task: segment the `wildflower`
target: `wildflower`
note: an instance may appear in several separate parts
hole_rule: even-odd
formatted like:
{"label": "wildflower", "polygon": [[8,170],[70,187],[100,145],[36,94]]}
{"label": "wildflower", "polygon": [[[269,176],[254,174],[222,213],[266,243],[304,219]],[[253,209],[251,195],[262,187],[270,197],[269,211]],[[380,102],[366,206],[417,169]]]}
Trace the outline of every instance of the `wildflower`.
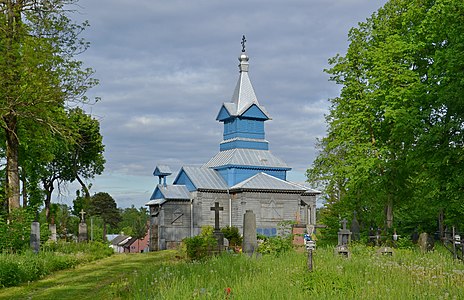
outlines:
{"label": "wildflower", "polygon": [[230,289],[232,288],[228,287],[224,289],[226,295],[226,299],[230,299],[229,298],[231,295],[232,290]]}

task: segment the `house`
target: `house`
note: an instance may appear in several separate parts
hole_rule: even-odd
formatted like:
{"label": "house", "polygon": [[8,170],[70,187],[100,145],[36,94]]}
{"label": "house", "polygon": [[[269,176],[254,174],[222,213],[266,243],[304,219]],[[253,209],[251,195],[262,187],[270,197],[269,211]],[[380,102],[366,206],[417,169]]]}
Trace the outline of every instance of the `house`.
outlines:
{"label": "house", "polygon": [[235,226],[243,233],[243,216],[247,210],[252,210],[256,216],[257,232],[270,236],[277,234],[279,221],[294,220],[310,228],[316,224],[316,197],[320,192],[303,185],[287,181],[287,171],[292,170],[284,161],[273,154],[269,149],[269,144],[265,137],[264,122],[270,120],[270,115],[258,101],[248,74],[249,58],[243,49],[239,59],[239,78],[230,102],[223,103],[215,120],[223,123],[223,140],[219,146],[219,152],[202,166],[183,166],[177,174],[172,184],[166,184],[166,178],[172,174],[169,166],[157,165],[153,174],[160,179],[147,205],[150,210],[150,250],[172,249],[178,247],[184,238],[200,234],[202,226],[215,224],[215,214],[211,211],[215,206],[219,211],[219,219],[220,227]]}
{"label": "house", "polygon": [[115,253],[124,253],[125,251],[124,246],[131,238],[130,236],[122,235],[117,235],[117,236],[113,238],[110,242],[110,247],[113,248],[113,249]]}

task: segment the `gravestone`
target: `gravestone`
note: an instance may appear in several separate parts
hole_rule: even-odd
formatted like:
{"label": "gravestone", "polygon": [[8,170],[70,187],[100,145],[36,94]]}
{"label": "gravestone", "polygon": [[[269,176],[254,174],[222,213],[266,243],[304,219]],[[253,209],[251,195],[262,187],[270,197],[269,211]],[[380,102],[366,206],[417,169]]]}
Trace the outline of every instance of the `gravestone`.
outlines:
{"label": "gravestone", "polygon": [[339,246],[343,245],[347,245],[351,242],[351,238],[352,232],[346,228],[347,221],[348,220],[344,219],[340,222],[342,223],[342,228],[339,230],[338,235],[338,244]]}
{"label": "gravestone", "polygon": [[30,244],[30,246],[34,253],[38,253],[40,248],[40,225],[38,221],[33,221],[31,225]]}
{"label": "gravestone", "polygon": [[433,250],[434,246],[434,242],[432,238],[426,233],[424,232],[419,235],[418,242],[417,242],[421,251],[423,252],[427,252]]}
{"label": "gravestone", "polygon": [[346,225],[348,221],[344,218],[341,222],[342,226],[338,233],[338,244],[334,251],[336,255],[341,255],[346,257],[350,257],[350,252],[348,248],[348,245],[351,241],[351,231],[346,228]]}
{"label": "gravestone", "polygon": [[57,237],[56,224],[49,224],[50,235],[49,240],[55,242],[57,241]]}
{"label": "gravestone", "polygon": [[87,213],[82,210],[81,209],[80,215],[81,213],[81,222],[79,223],[78,242],[86,242],[88,239],[87,229],[87,225],[85,222],[84,215]]}
{"label": "gravestone", "polygon": [[356,216],[356,212],[353,213],[353,218],[350,229],[352,233],[352,240],[357,241],[361,240],[360,239],[360,226],[357,220]]}
{"label": "gravestone", "polygon": [[215,225],[214,229],[213,234],[217,241],[217,246],[219,251],[222,251],[224,248],[224,235],[220,229],[219,224],[219,212],[222,211],[223,211],[223,207],[221,207],[219,206],[219,202],[215,202],[215,206],[210,208],[211,210],[215,212]]}
{"label": "gravestone", "polygon": [[244,215],[243,222],[243,235],[242,252],[247,254],[251,256],[257,251],[258,243],[257,245],[256,222],[256,217],[252,210],[247,210]]}

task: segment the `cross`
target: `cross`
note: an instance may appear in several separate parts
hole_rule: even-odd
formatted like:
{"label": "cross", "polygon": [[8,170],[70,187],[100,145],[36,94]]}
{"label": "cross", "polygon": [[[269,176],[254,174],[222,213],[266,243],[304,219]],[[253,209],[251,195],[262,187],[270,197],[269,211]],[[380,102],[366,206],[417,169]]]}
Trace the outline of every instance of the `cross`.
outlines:
{"label": "cross", "polygon": [[346,230],[347,228],[346,227],[347,221],[348,220],[344,219],[341,221],[343,228],[341,229]]}
{"label": "cross", "polygon": [[84,216],[86,213],[82,208],[81,211],[78,213],[81,214],[81,222],[84,222]]}
{"label": "cross", "polygon": [[242,52],[245,52],[245,47],[246,39],[244,34],[242,37],[242,43],[241,41],[242,48]]}
{"label": "cross", "polygon": [[215,206],[210,208],[212,210],[210,211],[215,211],[215,230],[220,230],[219,225],[219,211],[223,211],[223,207],[219,207],[219,202],[215,202]]}

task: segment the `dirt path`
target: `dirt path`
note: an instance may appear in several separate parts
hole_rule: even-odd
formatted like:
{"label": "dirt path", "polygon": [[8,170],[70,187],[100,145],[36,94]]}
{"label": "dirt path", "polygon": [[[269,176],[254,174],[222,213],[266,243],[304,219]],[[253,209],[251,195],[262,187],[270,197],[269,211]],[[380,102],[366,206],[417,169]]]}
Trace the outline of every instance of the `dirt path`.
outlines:
{"label": "dirt path", "polygon": [[142,269],[148,264],[158,264],[165,263],[174,259],[176,251],[163,251],[141,254],[117,254],[107,258],[68,270],[57,272],[38,281],[16,287],[0,289],[0,299],[42,299],[47,300],[58,299],[62,300],[69,299],[76,299],[80,300],[89,299],[118,299],[117,295],[112,295],[111,284],[116,283],[124,276],[131,273]]}

